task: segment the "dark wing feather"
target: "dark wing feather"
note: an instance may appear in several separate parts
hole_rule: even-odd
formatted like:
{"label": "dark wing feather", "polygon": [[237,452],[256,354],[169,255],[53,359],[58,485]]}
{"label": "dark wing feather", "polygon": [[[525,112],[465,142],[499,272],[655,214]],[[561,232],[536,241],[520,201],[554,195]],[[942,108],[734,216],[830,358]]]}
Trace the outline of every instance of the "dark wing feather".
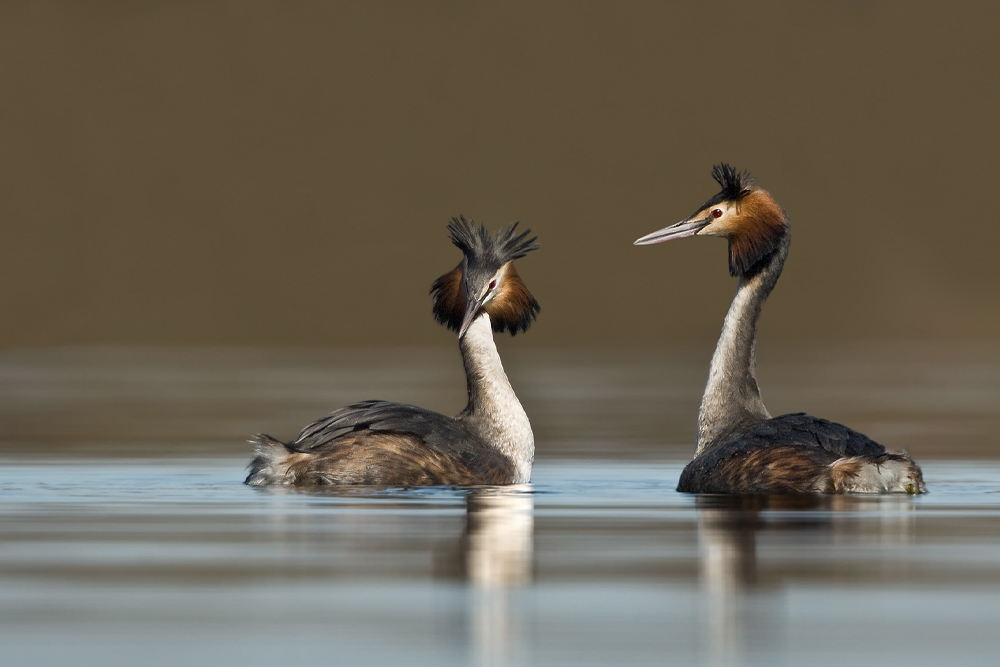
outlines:
{"label": "dark wing feather", "polygon": [[838,423],[796,412],[766,420],[733,434],[695,458],[683,471],[678,488],[682,491],[710,492],[773,493],[806,492],[825,466],[840,458],[857,456],[878,457],[887,453],[884,447],[862,434]]}
{"label": "dark wing feather", "polygon": [[331,443],[345,434],[372,431],[403,433],[415,436],[447,449],[461,451],[469,447],[476,448],[479,444],[478,439],[460,422],[450,417],[415,406],[375,400],[361,402],[336,410],[328,416],[307,426],[290,445],[300,451],[312,451]]}
{"label": "dark wing feather", "polygon": [[[293,451],[315,455],[315,464],[345,469],[358,467],[358,459],[364,459],[367,475],[374,475],[376,479],[366,478],[365,483],[408,484],[415,480],[428,480],[428,470],[433,470],[434,483],[451,484],[490,483],[508,483],[514,474],[514,467],[509,458],[487,446],[459,420],[415,406],[375,400],[370,400],[347,406],[306,427],[289,446]],[[330,477],[339,477],[339,471],[330,469]]]}

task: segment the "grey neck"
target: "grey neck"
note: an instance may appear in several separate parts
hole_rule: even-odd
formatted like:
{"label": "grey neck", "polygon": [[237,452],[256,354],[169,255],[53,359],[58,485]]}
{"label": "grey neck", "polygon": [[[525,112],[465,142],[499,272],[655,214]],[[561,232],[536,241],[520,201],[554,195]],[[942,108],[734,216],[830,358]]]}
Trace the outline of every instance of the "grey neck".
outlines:
{"label": "grey neck", "polygon": [[534,442],[529,420],[511,386],[505,373],[495,345],[489,315],[484,312],[477,317],[461,340],[460,345],[467,377],[469,400],[468,407],[456,417],[463,421],[488,444],[507,456],[514,462],[518,473],[512,483],[525,483],[529,482],[534,453]]}
{"label": "grey neck", "polygon": [[779,246],[763,268],[751,277],[741,277],[737,288],[736,295],[725,319],[722,332],[712,359],[709,378],[700,408],[696,456],[734,431],[770,418],[762,400],[757,382],[755,352],[757,322],[764,303],[775,286],[788,253],[790,234],[787,229]]}

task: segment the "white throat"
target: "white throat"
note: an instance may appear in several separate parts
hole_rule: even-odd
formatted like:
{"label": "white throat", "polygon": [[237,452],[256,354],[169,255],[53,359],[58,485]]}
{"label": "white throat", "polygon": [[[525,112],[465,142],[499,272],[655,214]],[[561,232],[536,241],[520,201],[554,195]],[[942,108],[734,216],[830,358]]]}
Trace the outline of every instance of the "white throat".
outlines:
{"label": "white throat", "polygon": [[786,232],[781,244],[765,267],[751,278],[741,278],[734,299],[725,319],[721,336],[711,362],[709,377],[700,409],[696,456],[721,438],[741,428],[745,428],[770,418],[762,400],[757,382],[755,352],[757,324],[763,305],[776,283],[788,253],[790,234]]}
{"label": "white throat", "polygon": [[460,345],[467,377],[469,400],[468,407],[456,417],[465,422],[488,443],[507,456],[514,462],[517,472],[513,483],[525,483],[529,482],[534,454],[534,442],[529,420],[511,386],[504,370],[494,342],[491,322],[488,314],[482,312],[472,323],[461,340]]}

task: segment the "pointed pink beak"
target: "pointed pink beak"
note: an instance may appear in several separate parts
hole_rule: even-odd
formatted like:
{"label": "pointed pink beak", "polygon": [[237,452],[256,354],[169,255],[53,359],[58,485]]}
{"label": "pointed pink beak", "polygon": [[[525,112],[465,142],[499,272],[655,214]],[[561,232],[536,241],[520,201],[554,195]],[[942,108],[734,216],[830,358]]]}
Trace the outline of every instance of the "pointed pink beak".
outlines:
{"label": "pointed pink beak", "polygon": [[709,224],[712,220],[711,215],[704,218],[692,220],[685,220],[656,231],[640,238],[634,242],[634,245],[646,245],[659,243],[671,240],[693,236]]}

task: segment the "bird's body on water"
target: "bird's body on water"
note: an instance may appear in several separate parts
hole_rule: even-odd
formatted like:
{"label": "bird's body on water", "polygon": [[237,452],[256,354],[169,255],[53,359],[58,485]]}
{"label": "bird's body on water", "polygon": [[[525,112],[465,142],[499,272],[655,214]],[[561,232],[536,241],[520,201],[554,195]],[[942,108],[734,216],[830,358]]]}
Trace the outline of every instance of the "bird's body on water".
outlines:
{"label": "bird's body on water", "polygon": [[678,490],[686,492],[731,493],[921,493],[926,491],[920,468],[906,453],[890,451],[861,433],[839,424],[800,413],[771,417],[764,405],[757,385],[755,351],[757,322],[764,304],[779,278],[790,246],[790,222],[783,208],[747,174],[724,164],[714,167],[713,176],[723,189],[687,219],[637,239],[636,245],[647,245],[690,236],[719,236],[729,240],[729,269],[739,284],[713,357],[700,411],[695,456],[681,474]]}
{"label": "bird's body on water", "polygon": [[250,485],[355,486],[497,485],[529,482],[534,454],[534,441],[530,423],[506,376],[493,339],[494,331],[514,334],[528,330],[540,308],[514,269],[513,261],[538,248],[535,238],[527,239],[530,230],[516,234],[517,222],[491,236],[483,226],[463,217],[453,219],[448,226],[452,242],[464,252],[461,264],[436,280],[431,289],[435,319],[457,332],[467,378],[469,401],[467,407],[454,418],[418,407],[376,400],[365,401],[344,407],[304,428],[296,439],[286,444],[265,434],[254,437],[255,453],[246,482]]}

